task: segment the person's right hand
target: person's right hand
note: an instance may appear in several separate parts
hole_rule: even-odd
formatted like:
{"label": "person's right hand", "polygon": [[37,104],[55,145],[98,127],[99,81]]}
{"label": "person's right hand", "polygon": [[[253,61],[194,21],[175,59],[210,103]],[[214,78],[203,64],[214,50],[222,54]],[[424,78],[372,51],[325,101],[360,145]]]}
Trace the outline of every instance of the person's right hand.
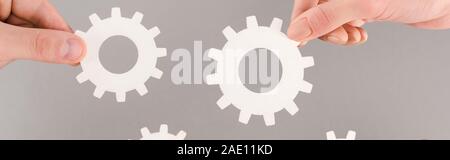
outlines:
{"label": "person's right hand", "polygon": [[361,28],[364,23],[374,21],[389,21],[407,24],[415,27],[429,29],[445,29],[450,28],[450,0],[295,0],[294,8],[292,16],[292,21],[288,31],[288,36],[292,39],[300,42],[304,45],[310,40],[318,38],[331,43],[343,45],[351,45],[363,43],[367,40],[367,34],[365,30]]}
{"label": "person's right hand", "polygon": [[73,65],[79,63],[84,56],[86,51],[85,43],[78,36],[74,35],[71,29],[53,6],[46,0],[0,0],[0,68],[15,60],[22,59],[26,59],[50,63],[69,64]]}

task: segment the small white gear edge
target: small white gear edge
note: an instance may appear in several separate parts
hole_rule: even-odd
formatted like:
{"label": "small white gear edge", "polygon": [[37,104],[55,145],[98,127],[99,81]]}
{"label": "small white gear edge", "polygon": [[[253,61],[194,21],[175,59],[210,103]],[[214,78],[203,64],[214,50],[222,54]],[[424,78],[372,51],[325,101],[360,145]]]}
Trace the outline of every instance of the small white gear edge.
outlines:
{"label": "small white gear edge", "polygon": [[[122,17],[120,8],[112,8],[111,18],[101,20],[97,14],[92,14],[89,18],[93,26],[85,33],[77,30],[76,34],[85,40],[88,45],[87,51],[88,53],[81,63],[81,66],[83,70],[76,78],[80,84],[88,80],[90,80],[96,87],[93,95],[100,99],[104,94],[107,91],[115,93],[117,102],[125,102],[126,98],[126,93],[129,91],[136,90],[142,96],[148,93],[148,90],[144,83],[151,77],[160,79],[163,73],[162,71],[156,68],[157,60],[159,58],[167,55],[167,50],[164,48],[157,48],[154,39],[161,31],[156,27],[149,30],[141,24],[143,18],[143,14],[137,11],[132,18],[128,18]],[[127,37],[134,42],[137,47],[138,53],[138,58],[134,67],[127,72],[122,74],[115,74],[110,72],[103,67],[99,58],[99,51],[103,42],[109,38],[118,35]]]}
{"label": "small white gear edge", "polygon": [[330,131],[326,133],[327,139],[328,140],[356,140],[356,132],[351,130],[347,132],[346,138],[336,138],[335,132],[334,131]]}
{"label": "small white gear edge", "polygon": [[184,140],[187,134],[183,131],[179,131],[177,135],[175,135],[168,133],[168,125],[164,124],[163,123],[160,127],[160,131],[159,132],[151,133],[147,127],[142,128],[141,130],[142,138],[139,140]]}
{"label": "small white gear edge", "polygon": [[[229,26],[224,29],[223,33],[228,41],[222,50],[216,49],[211,49],[208,56],[218,62],[217,65],[216,73],[212,74],[207,77],[207,83],[210,85],[219,85],[224,95],[217,101],[217,105],[224,110],[227,106],[233,105],[240,110],[239,122],[247,125],[252,115],[263,115],[266,126],[271,126],[275,125],[275,113],[285,109],[292,115],[295,115],[299,110],[294,101],[299,91],[307,93],[311,93],[313,85],[303,79],[305,69],[314,66],[314,61],[313,57],[302,57],[298,48],[299,42],[291,40],[281,31],[282,27],[282,20],[278,18],[274,18],[270,26],[271,27],[259,26],[255,16],[251,16],[246,18],[247,28],[237,33]],[[283,67],[283,75],[279,83],[273,90],[263,93],[256,93],[247,89],[241,81],[239,77],[239,64],[228,61],[232,56],[238,62],[240,62],[248,52],[259,48],[264,48],[272,51],[279,59]],[[239,83],[222,83],[230,78]]]}

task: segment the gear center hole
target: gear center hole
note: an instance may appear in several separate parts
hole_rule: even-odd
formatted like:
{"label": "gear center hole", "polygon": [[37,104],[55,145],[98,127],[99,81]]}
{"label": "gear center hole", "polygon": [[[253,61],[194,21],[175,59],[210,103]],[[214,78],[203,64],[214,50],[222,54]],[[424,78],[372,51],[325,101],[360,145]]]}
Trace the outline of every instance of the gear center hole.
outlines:
{"label": "gear center hole", "polygon": [[241,61],[239,65],[239,75],[240,79],[244,84],[245,87],[251,91],[257,93],[264,93],[269,92],[275,88],[281,80],[283,68],[279,59],[271,50],[263,48],[258,48],[248,52],[245,56]]}
{"label": "gear center hole", "polygon": [[100,53],[99,55],[100,61],[104,68],[110,72],[116,74],[122,74],[127,72],[133,68],[137,61],[138,57],[138,53],[137,48],[133,41],[128,38],[124,36],[113,36],[104,41],[100,49]]}

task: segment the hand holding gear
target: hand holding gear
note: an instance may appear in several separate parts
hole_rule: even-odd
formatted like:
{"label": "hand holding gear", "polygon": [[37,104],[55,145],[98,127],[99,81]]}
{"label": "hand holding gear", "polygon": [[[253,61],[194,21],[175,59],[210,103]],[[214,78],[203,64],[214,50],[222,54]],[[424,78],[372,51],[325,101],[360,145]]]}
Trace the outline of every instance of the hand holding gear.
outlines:
{"label": "hand holding gear", "polygon": [[[83,72],[77,76],[78,82],[82,83],[89,80],[96,85],[94,96],[100,99],[106,91],[112,92],[116,94],[116,98],[118,102],[125,102],[127,92],[136,89],[141,96],[145,95],[148,91],[145,85],[146,81],[151,77],[157,78],[161,78],[163,72],[156,68],[157,60],[158,58],[166,56],[167,52],[165,48],[157,48],[154,39],[160,32],[157,27],[147,30],[141,23],[143,17],[142,13],[136,12],[131,19],[122,17],[121,14],[120,8],[113,8],[111,17],[103,20],[100,19],[97,14],[94,14],[89,17],[91,22],[93,25],[86,33],[79,31],[75,32],[89,44],[87,51],[88,53],[81,63],[83,70]],[[136,44],[138,51],[138,59],[134,67],[126,73],[120,74],[114,74],[105,69],[100,62],[99,55],[100,48],[103,42],[109,38],[118,35],[127,37]]]}
{"label": "hand holding gear", "polygon": [[[255,16],[247,17],[247,29],[237,33],[230,27],[226,27],[223,32],[228,41],[222,50],[214,49],[210,49],[209,57],[217,61],[217,66],[216,73],[207,77],[207,83],[211,85],[219,85],[224,95],[219,99],[217,103],[221,109],[224,109],[232,104],[240,110],[239,121],[244,124],[248,123],[252,115],[263,115],[267,126],[275,125],[275,113],[285,109],[292,115],[296,114],[299,110],[294,100],[299,91],[310,93],[313,85],[303,80],[304,70],[314,65],[314,61],[312,57],[302,57],[300,52],[297,47],[299,43],[288,39],[286,35],[280,31],[282,27],[282,19],[274,18],[270,27],[259,26]],[[255,93],[246,88],[239,78],[239,63],[249,51],[259,48],[263,48],[271,50],[279,59],[283,67],[283,75],[279,83],[273,90],[266,93]]]}

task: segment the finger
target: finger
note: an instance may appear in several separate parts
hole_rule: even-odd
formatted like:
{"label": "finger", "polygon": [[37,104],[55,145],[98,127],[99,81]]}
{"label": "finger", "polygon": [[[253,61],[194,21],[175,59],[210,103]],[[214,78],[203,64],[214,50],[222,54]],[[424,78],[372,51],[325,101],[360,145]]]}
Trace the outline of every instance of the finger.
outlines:
{"label": "finger", "polygon": [[77,64],[84,56],[86,51],[84,42],[78,37],[73,34],[61,31],[50,30],[29,28],[18,27],[7,24],[0,23],[0,35],[3,35],[0,39],[0,46],[6,46],[4,47],[0,47],[0,51],[1,59],[5,60],[26,59],[53,63],[70,64]]}
{"label": "finger", "polygon": [[[324,35],[334,30],[340,26],[351,21],[361,19],[366,19],[370,18],[378,13],[379,8],[370,3],[375,3],[375,1],[347,0],[345,1],[331,1],[321,4],[316,7],[310,9],[299,16],[292,21],[291,28],[292,28],[288,34],[290,38],[299,41],[310,40]],[[300,28],[303,31],[299,31]]]}
{"label": "finger", "polygon": [[365,43],[368,39],[368,34],[366,30],[362,28],[358,27],[357,28],[359,31],[361,35],[361,40],[359,44]]}
{"label": "finger", "polygon": [[343,25],[343,27],[346,31],[348,35],[348,40],[346,44],[347,45],[354,45],[360,43],[360,42],[362,38],[362,36],[360,32],[356,27],[349,25]]}
{"label": "finger", "polygon": [[[320,0],[295,0],[292,14],[291,19],[295,19],[298,16],[302,14],[309,9],[313,7],[318,5],[319,1]],[[304,41],[300,43],[300,47],[301,47],[305,46],[308,42],[309,41]],[[289,29],[298,29],[300,28],[293,28],[289,27]],[[293,31],[289,31],[288,29],[288,33]],[[301,28],[299,29],[301,30]]]}
{"label": "finger", "polygon": [[319,1],[320,0],[295,0],[292,14],[291,19],[293,19],[300,15],[309,9],[318,5]]}
{"label": "finger", "polygon": [[0,61],[0,69],[4,68],[4,67],[10,63],[10,61]]}
{"label": "finger", "polygon": [[447,15],[442,17],[428,21],[417,23],[410,24],[410,25],[418,28],[427,29],[446,29],[450,28],[450,15]]}
{"label": "finger", "polygon": [[304,47],[310,42],[308,41],[303,41],[305,42],[301,42],[299,46],[300,47]]}
{"label": "finger", "polygon": [[12,13],[20,18],[31,22],[37,26],[42,28],[60,30],[69,32],[73,32],[65,21],[55,8],[46,0],[15,0],[12,4]]}
{"label": "finger", "polygon": [[80,65],[79,61],[78,63],[72,64],[70,64],[74,67],[76,67]]}
{"label": "finger", "polygon": [[366,22],[363,20],[356,20],[352,21],[346,24],[356,27],[362,27]]}
{"label": "finger", "polygon": [[[291,19],[294,19],[299,16],[303,13],[311,8],[312,8],[318,5],[329,1],[327,0],[296,0],[294,4],[294,7]],[[300,47],[303,47],[307,45],[309,41],[302,41],[304,42],[300,42]],[[290,28],[288,29],[294,29],[295,31],[295,28],[288,27]]]}
{"label": "finger", "polygon": [[25,27],[32,28],[34,28],[34,25],[30,22],[22,19],[14,15],[10,15],[6,21],[6,23],[13,25]]}
{"label": "finger", "polygon": [[12,0],[0,0],[0,21],[5,21],[9,16],[11,12]]}
{"label": "finger", "polygon": [[322,40],[331,43],[335,44],[342,45],[346,44],[348,40],[348,34],[344,28],[342,27],[338,27],[337,29],[319,38]]}

